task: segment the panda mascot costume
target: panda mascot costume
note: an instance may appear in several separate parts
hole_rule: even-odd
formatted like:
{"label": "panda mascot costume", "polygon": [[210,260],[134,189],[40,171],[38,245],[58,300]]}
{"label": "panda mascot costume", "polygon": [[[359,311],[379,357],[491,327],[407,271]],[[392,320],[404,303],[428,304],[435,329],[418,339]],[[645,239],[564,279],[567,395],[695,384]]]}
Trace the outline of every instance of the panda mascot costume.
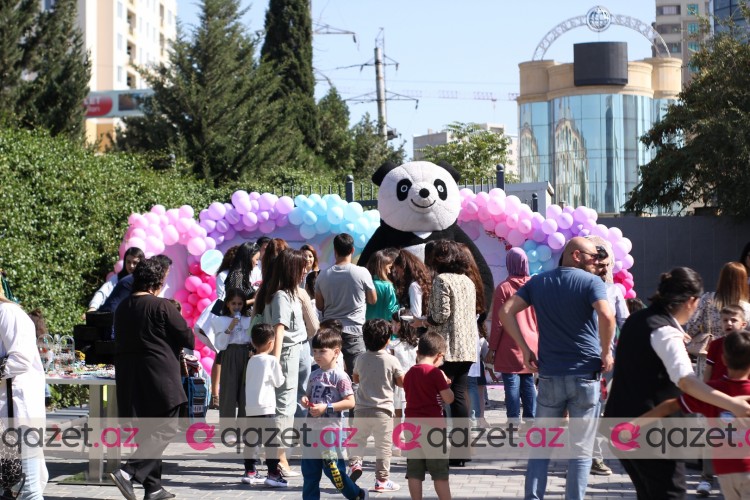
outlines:
{"label": "panda mascot costume", "polygon": [[365,267],[371,255],[379,250],[390,247],[407,249],[424,261],[424,248],[427,242],[445,239],[465,244],[470,250],[477,264],[483,282],[488,311],[490,306],[494,289],[491,270],[475,244],[457,224],[457,218],[461,208],[460,197],[457,182],[461,176],[452,166],[445,164],[438,165],[426,161],[413,161],[398,166],[389,162],[380,167],[372,176],[372,181],[379,187],[378,200],[381,223],[363,250],[357,263]]}

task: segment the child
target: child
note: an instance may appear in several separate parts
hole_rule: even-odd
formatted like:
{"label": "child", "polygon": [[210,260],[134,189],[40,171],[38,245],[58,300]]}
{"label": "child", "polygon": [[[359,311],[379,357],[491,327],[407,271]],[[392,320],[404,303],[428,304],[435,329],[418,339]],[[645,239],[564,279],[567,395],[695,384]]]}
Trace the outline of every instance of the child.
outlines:
{"label": "child", "polygon": [[[715,389],[731,396],[750,396],[750,337],[750,331],[743,330],[739,332],[735,331],[724,337],[724,348],[722,357],[727,369],[727,376],[721,380],[714,379],[707,383]],[[737,500],[750,497],[750,457],[740,458],[714,459],[713,463],[725,500]],[[684,393],[679,399],[667,400],[643,415],[638,419],[662,418],[681,410],[688,413],[699,413],[709,418],[718,418],[727,412],[722,409],[696,399]]]}
{"label": "child", "polygon": [[[722,308],[720,312],[721,324],[723,336],[710,342],[707,351],[705,366],[703,370],[703,380],[707,383],[712,380],[722,380],[727,374],[727,368],[723,361],[722,356],[724,345],[724,341],[727,335],[735,331],[743,331],[747,325],[744,310],[740,305],[730,305]],[[712,466],[712,461],[710,457],[704,457],[703,462],[703,469],[700,481],[696,489],[697,496],[709,496],[714,483],[714,469]]]}
{"label": "child", "polygon": [[[244,292],[236,288],[227,289],[221,316],[215,316],[211,321],[211,327],[215,335],[215,347],[222,352],[222,369],[220,375],[219,395],[220,395],[219,415],[228,425],[237,418],[245,417],[245,404],[244,375],[251,349],[249,332],[251,320],[246,314],[248,306],[246,305]],[[252,471],[246,469],[243,478],[247,477],[247,473]]]}
{"label": "child", "polygon": [[[399,320],[397,313],[393,319],[393,328],[396,339],[392,336],[391,341],[389,346],[393,354],[399,362],[405,373],[416,364],[417,354],[417,346],[419,341],[418,330],[409,326],[407,322]],[[396,420],[401,421],[406,403],[404,395],[404,391],[402,387],[396,387],[394,393],[394,403]]]}
{"label": "child", "polygon": [[722,331],[725,336],[712,341],[709,345],[706,358],[706,366],[703,373],[704,381],[717,380],[723,378],[727,373],[726,365],[723,362],[722,357],[724,342],[726,335],[736,331],[741,331],[745,329],[747,325],[744,311],[742,307],[738,305],[730,305],[722,308],[720,314],[722,327]]}
{"label": "child", "polygon": [[[251,330],[251,339],[256,353],[250,359],[247,364],[245,388],[245,412],[248,418],[257,418],[258,427],[266,428],[262,421],[267,419],[271,425],[275,419],[276,398],[275,389],[281,386],[284,380],[280,363],[272,353],[275,341],[275,334],[273,328],[267,324],[256,324]],[[282,488],[287,486],[287,482],[281,475],[278,467],[279,459],[271,457],[273,447],[266,450],[267,455],[268,477],[264,480],[263,476],[255,470],[255,459],[245,466],[247,472],[243,475],[242,482],[248,484],[265,484],[272,487]]]}
{"label": "child", "polygon": [[[308,408],[308,424],[311,429],[310,436],[322,435],[322,429],[341,428],[341,412],[353,408],[355,404],[351,381],[345,371],[339,368],[336,360],[341,356],[342,336],[336,331],[329,328],[321,328],[312,340],[313,356],[319,368],[311,373],[308,385],[307,394],[301,398],[301,403]],[[346,464],[339,454],[338,446],[321,446],[316,442],[306,444],[302,461],[303,487],[303,500],[320,499],[320,485],[321,473],[324,472],[345,497],[351,500],[363,500],[367,498],[367,492],[355,484],[345,473]],[[326,435],[336,434],[327,430]]]}
{"label": "child", "polygon": [[390,319],[399,309],[394,286],[388,278],[393,261],[383,249],[373,254],[367,262],[367,269],[372,276],[378,301],[374,304],[367,304],[366,313],[366,319]]}
{"label": "child", "polygon": [[[450,388],[450,381],[438,367],[442,364],[446,347],[446,341],[440,334],[429,331],[420,338],[417,350],[417,363],[407,373],[404,379],[404,387],[406,395],[406,421],[423,418],[436,419],[444,419],[442,407],[438,399],[438,395],[444,404],[451,404],[454,400],[454,395]],[[440,500],[451,500],[449,481],[448,460],[447,456],[440,458],[427,458],[418,452],[424,448],[418,447],[409,452],[407,460],[407,476],[410,495],[413,500],[422,500],[422,483],[425,478],[425,472],[429,471],[433,480],[435,490]],[[436,453],[435,448],[431,448],[430,453]]]}
{"label": "child", "polygon": [[489,427],[484,417],[486,389],[485,368],[483,361],[489,350],[489,345],[485,337],[480,334],[477,338],[477,361],[471,365],[468,375],[468,391],[470,396],[472,425],[480,425],[484,427]]}
{"label": "child", "polygon": [[[386,351],[392,332],[389,323],[381,319],[374,319],[365,321],[363,328],[363,337],[367,351],[359,356],[355,362],[353,373],[354,384],[359,384],[356,396],[354,426],[358,430],[353,439],[357,451],[365,448],[370,434],[374,437],[376,452],[376,480],[374,488],[375,492],[396,491],[401,487],[389,479],[393,424],[394,402],[394,390],[396,386],[403,386],[404,371],[396,358]],[[350,477],[354,482],[362,475],[362,453],[350,459]]]}

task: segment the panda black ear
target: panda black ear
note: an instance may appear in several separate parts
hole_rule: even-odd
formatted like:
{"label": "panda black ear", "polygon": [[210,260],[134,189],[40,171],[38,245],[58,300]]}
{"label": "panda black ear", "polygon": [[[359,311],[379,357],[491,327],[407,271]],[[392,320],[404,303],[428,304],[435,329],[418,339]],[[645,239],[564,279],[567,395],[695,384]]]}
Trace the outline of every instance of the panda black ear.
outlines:
{"label": "panda black ear", "polygon": [[399,166],[389,161],[379,167],[377,171],[372,175],[371,180],[375,185],[380,186],[386,175],[391,171]]}
{"label": "panda black ear", "polygon": [[441,161],[436,164],[446,170],[449,174],[453,177],[454,181],[458,183],[460,181],[461,175],[454,167],[445,161]]}

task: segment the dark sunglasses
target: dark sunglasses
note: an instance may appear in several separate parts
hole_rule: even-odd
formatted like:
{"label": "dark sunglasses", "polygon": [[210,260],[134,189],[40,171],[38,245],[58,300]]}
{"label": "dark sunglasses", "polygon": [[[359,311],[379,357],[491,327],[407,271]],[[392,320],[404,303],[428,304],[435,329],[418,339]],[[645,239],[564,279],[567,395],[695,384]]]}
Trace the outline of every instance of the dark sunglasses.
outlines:
{"label": "dark sunglasses", "polygon": [[605,248],[602,246],[595,246],[597,253],[592,253],[586,252],[582,250],[579,250],[580,252],[581,253],[594,257],[595,259],[600,261],[605,259],[609,257],[609,255]]}

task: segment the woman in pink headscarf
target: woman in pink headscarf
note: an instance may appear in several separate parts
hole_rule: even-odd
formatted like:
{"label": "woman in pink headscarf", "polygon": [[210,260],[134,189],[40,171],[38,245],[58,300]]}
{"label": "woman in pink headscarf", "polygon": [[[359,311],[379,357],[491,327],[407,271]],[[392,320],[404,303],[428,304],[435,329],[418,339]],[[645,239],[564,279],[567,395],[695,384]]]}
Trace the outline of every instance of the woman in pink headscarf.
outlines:
{"label": "woman in pink headscarf", "polygon": [[[535,415],[536,399],[536,391],[532,372],[525,367],[522,352],[510,335],[505,331],[499,317],[500,308],[511,297],[530,279],[527,254],[520,248],[513,248],[506,254],[506,266],[508,273],[508,278],[496,287],[493,298],[491,332],[489,343],[490,348],[485,361],[493,366],[495,371],[501,372],[505,391],[506,410],[508,419],[517,421],[521,415],[521,403],[523,403],[523,420],[533,419]],[[518,323],[523,336],[532,351],[536,354],[538,341],[537,319],[532,306],[517,314]]]}

